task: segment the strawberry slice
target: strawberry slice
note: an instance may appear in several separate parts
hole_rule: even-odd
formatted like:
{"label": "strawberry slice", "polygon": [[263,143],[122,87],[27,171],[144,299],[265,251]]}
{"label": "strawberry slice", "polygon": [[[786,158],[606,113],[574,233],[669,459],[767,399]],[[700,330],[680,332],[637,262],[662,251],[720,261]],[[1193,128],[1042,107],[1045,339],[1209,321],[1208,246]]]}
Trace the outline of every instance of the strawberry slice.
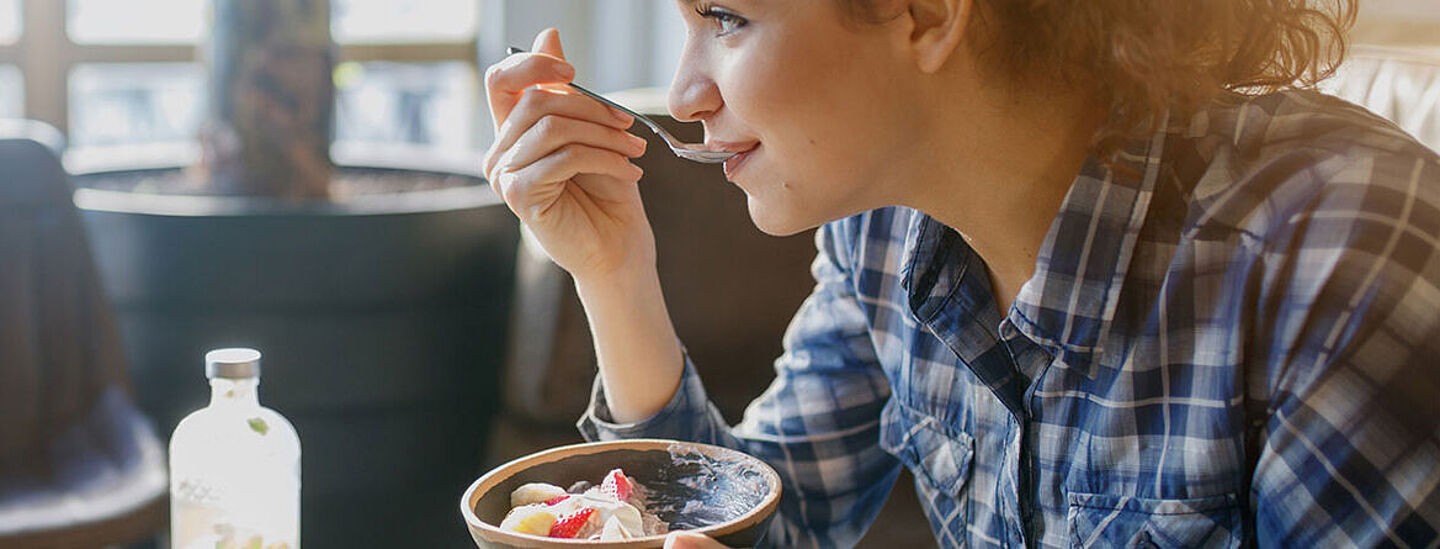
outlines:
{"label": "strawberry slice", "polygon": [[543,503],[548,506],[552,506],[564,501],[571,497],[571,495],[567,494],[558,496],[545,500]]}
{"label": "strawberry slice", "polygon": [[620,469],[617,468],[609,472],[602,482],[600,492],[610,496],[621,502],[628,502],[630,496],[633,490],[631,482],[623,473]]}
{"label": "strawberry slice", "polygon": [[575,538],[580,530],[595,512],[594,508],[587,507],[561,517],[551,526],[548,536],[556,538]]}

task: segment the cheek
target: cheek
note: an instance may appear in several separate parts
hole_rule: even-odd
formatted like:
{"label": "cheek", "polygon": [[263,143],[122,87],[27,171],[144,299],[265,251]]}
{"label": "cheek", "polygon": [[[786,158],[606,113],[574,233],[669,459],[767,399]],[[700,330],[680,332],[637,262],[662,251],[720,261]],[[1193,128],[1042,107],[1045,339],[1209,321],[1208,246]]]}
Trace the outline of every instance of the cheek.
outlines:
{"label": "cheek", "polygon": [[875,182],[885,173],[886,148],[875,141],[899,142],[889,129],[884,111],[876,106],[886,104],[885,87],[876,84],[885,78],[872,59],[844,56],[833,51],[806,51],[801,47],[792,47],[784,58],[773,55],[743,56],[727,66],[724,79],[717,82],[735,123],[732,127],[762,141],[767,155],[741,183],[749,196],[751,216],[762,230],[775,235],[794,232],[884,203]]}
{"label": "cheek", "polygon": [[874,184],[886,171],[888,164],[884,148],[877,144],[870,128],[854,117],[832,114],[828,111],[807,111],[794,114],[774,146],[776,170],[790,183],[783,191],[806,201],[809,206],[831,210],[838,208],[848,210],[858,204],[874,202]]}
{"label": "cheek", "polygon": [[768,85],[759,79],[743,84],[735,91],[748,107],[748,121],[760,140],[778,156],[777,160],[801,172],[832,179],[838,176],[854,176],[858,173],[871,174],[883,164],[885,147],[897,145],[905,141],[904,136],[895,131],[894,122],[887,117],[883,107],[890,99],[871,82],[865,82],[864,77],[841,71],[829,71],[837,76],[824,85],[807,85],[811,74],[801,73],[797,78],[785,81],[773,80]]}

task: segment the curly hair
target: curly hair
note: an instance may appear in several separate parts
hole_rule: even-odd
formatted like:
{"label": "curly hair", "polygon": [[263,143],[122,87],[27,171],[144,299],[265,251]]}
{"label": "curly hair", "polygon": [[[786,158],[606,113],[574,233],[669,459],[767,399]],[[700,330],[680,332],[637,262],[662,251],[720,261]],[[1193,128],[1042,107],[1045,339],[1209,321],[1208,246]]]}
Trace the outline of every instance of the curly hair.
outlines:
{"label": "curly hair", "polygon": [[[1228,92],[1253,95],[1300,87],[1310,87],[1334,73],[1346,50],[1345,34],[1356,18],[1357,0],[977,0],[970,41],[985,66],[1015,85],[1068,85],[1091,89],[1110,106],[1110,117],[1094,136],[1095,150],[1108,158],[1124,141],[1156,131],[1166,111],[1184,115]],[[878,21],[875,0],[838,0],[851,19]]]}

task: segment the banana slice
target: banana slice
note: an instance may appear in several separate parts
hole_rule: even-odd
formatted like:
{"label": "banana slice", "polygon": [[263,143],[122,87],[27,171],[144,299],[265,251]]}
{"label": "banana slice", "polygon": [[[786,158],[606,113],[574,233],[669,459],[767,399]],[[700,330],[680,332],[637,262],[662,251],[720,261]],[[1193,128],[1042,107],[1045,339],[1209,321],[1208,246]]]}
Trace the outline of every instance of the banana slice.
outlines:
{"label": "banana slice", "polygon": [[568,495],[565,490],[557,486],[545,483],[529,483],[521,486],[511,493],[511,507],[514,508],[543,502],[561,496]]}
{"label": "banana slice", "polygon": [[512,510],[505,518],[500,525],[500,529],[520,533],[541,536],[547,536],[557,519],[556,515],[537,507],[520,507]]}

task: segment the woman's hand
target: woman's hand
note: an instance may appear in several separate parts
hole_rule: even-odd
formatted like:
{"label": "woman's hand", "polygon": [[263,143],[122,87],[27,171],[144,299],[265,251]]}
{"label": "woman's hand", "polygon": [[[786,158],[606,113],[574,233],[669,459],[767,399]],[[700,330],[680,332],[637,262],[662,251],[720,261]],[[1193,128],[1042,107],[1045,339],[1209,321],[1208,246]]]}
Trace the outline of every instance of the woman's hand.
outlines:
{"label": "woman's hand", "polygon": [[646,219],[637,186],[643,171],[628,160],[644,154],[646,140],[626,132],[634,118],[563,87],[574,77],[574,69],[565,60],[557,31],[548,28],[537,36],[532,53],[515,54],[488,68],[485,82],[491,112],[496,125],[496,140],[484,157],[484,173],[494,189],[531,232],[553,260],[577,279],[602,280],[623,270],[654,269],[655,248],[653,234]]}
{"label": "woman's hand", "polygon": [[643,209],[637,184],[643,172],[628,160],[644,154],[645,140],[625,132],[634,119],[566,87],[575,72],[565,60],[556,30],[550,29],[537,36],[533,53],[513,55],[486,70],[486,88],[496,127],[496,141],[484,158],[484,171],[491,184],[551,258],[574,277],[576,290],[585,310],[613,419],[629,422],[652,416],[672,400],[683,371],[684,357],[666,307],[655,262],[655,240]]}
{"label": "woman's hand", "polygon": [[665,549],[728,549],[726,546],[706,536],[689,532],[673,532],[666,539],[664,546]]}

